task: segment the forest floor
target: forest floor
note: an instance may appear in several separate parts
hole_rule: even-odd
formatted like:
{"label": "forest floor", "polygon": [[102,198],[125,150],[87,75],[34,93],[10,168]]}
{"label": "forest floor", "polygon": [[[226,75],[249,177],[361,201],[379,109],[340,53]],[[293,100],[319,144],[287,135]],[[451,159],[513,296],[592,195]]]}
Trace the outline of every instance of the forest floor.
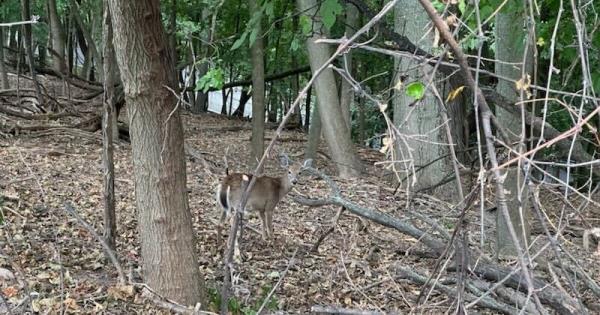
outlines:
{"label": "forest floor", "polygon": [[[0,205],[4,218],[0,239],[0,289],[4,300],[0,300],[0,313],[12,308],[15,313],[31,310],[43,313],[79,313],[140,314],[167,313],[141,297],[140,287],[118,286],[114,266],[105,260],[101,245],[79,222],[65,211],[65,203],[71,203],[79,214],[101,234],[103,217],[102,150],[101,134],[57,130],[0,137]],[[274,217],[275,239],[266,243],[252,228],[245,230],[242,246],[244,261],[236,266],[233,309],[247,314],[257,310],[269,290],[275,286],[295,255],[294,261],[268,304],[268,311],[298,314],[309,313],[313,305],[325,305],[384,312],[445,313],[453,301],[434,290],[422,306],[415,305],[421,287],[397,275],[397,266],[409,266],[413,270],[429,275],[438,261],[417,240],[345,212],[335,224],[335,230],[323,242],[316,253],[307,251],[330,226],[338,208],[333,206],[307,207],[286,198],[278,205]],[[403,190],[394,195],[394,186],[383,179],[383,170],[373,164],[385,158],[378,152],[367,148],[358,150],[369,171],[362,179],[349,181],[335,178],[346,198],[358,204],[409,221],[415,220],[412,211],[435,219],[451,232],[459,214],[450,204],[423,194],[408,204]],[[220,288],[224,241],[218,239],[217,225],[220,215],[214,197],[220,174],[207,174],[201,162],[187,155],[187,169],[190,207],[193,217],[201,271],[205,278],[212,307],[219,301],[215,292]],[[183,114],[187,146],[195,148],[212,164],[220,164],[227,149],[230,171],[250,171],[246,164],[249,154],[250,130],[225,131],[223,127],[248,126],[247,122],[223,118],[216,115],[195,115]],[[118,224],[117,254],[131,281],[140,282],[140,250],[137,226],[130,144],[119,140],[115,149],[116,191]],[[600,226],[600,209],[592,204],[586,208],[585,222],[580,222],[581,215],[562,213],[561,192],[541,187],[546,215],[553,220],[563,217],[569,225],[577,227]],[[592,254],[581,250],[581,230],[563,233],[567,250],[574,255],[593,279],[600,280],[600,268]],[[301,160],[307,135],[296,131],[284,131],[278,150],[289,154],[292,159]],[[305,175],[291,194],[312,197],[326,196],[328,190],[325,181]],[[470,242],[476,247],[479,243],[480,218],[477,208],[469,211]],[[328,174],[335,174],[331,161],[321,155],[316,165]],[[281,174],[275,158],[267,166],[266,174]],[[260,230],[260,220],[250,212],[248,224],[256,230]],[[542,232],[534,228],[534,239],[540,244],[546,243]],[[483,220],[486,231],[493,225],[493,213]],[[587,292],[581,292],[583,300],[592,298]],[[267,137],[273,137],[273,132],[268,130]]]}

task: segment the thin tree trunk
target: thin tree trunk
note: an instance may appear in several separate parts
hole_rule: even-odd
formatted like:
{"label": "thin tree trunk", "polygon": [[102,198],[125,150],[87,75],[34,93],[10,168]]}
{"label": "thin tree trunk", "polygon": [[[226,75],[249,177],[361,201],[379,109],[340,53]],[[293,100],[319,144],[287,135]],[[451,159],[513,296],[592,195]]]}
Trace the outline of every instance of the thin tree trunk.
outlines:
{"label": "thin tree trunk", "polygon": [[[501,10],[496,16],[496,59],[500,61],[495,66],[495,71],[498,75],[515,80],[522,79],[522,72],[532,75],[532,54],[526,58],[524,67],[502,62],[515,63],[524,62],[524,43],[525,37],[524,33],[515,34],[515,26],[524,25],[526,14],[521,5],[511,0],[511,10]],[[523,174],[517,166],[507,170],[504,186],[506,193],[506,201],[511,223],[515,230],[521,247],[526,250],[530,237],[528,195],[527,190],[528,186],[524,183]],[[496,254],[500,257],[515,257],[518,252],[509,231],[508,223],[500,211],[497,212]],[[515,120],[513,115],[497,105],[496,112],[497,119],[506,129],[513,132],[516,140],[524,135],[520,119]],[[515,90],[514,84],[503,80],[499,80],[496,89],[500,95],[511,101],[523,100],[523,95],[519,96],[519,91]],[[519,152],[524,150],[517,145],[513,148]]]}
{"label": "thin tree trunk", "polygon": [[363,97],[359,99],[358,104],[358,142],[362,145],[364,145],[364,141],[366,140],[366,107],[365,105],[366,99]]}
{"label": "thin tree trunk", "polygon": [[113,156],[114,152],[113,140],[116,129],[115,108],[115,92],[114,85],[116,81],[115,70],[115,53],[113,45],[113,37],[110,13],[108,6],[108,1],[104,0],[103,35],[103,39],[104,45],[103,49],[104,61],[104,93],[102,129],[103,133],[103,150],[104,182],[104,240],[110,248],[115,249],[117,228],[116,223],[115,202],[114,181],[115,177]]}
{"label": "thin tree trunk", "polygon": [[[264,52],[264,44],[261,23],[262,18],[259,16],[257,36],[251,47],[252,81],[252,131],[251,146],[250,165],[253,169],[262,156],[264,151],[265,105],[265,75]],[[259,8],[257,0],[249,0],[249,6],[250,12],[258,12]]]}
{"label": "thin tree trunk", "polygon": [[[32,38],[31,24],[24,24],[22,27],[23,42],[26,53],[29,66],[30,73],[34,82],[34,85],[36,92],[37,99],[40,107],[43,107],[44,104],[39,85],[35,72],[34,57]],[[21,17],[23,21],[31,19],[30,0],[21,0]]]}
{"label": "thin tree trunk", "polygon": [[[91,55],[86,55],[86,61],[87,63],[89,58],[88,72],[91,71],[94,66],[92,61],[95,61],[97,65],[97,69],[103,69],[102,58],[98,51],[92,36],[91,31],[87,29],[79,12],[80,8],[79,4],[75,0],[71,0],[70,2],[72,6],[71,10],[72,16],[79,27],[84,40]],[[102,81],[102,78],[99,79]],[[80,41],[81,44],[81,38]]]}
{"label": "thin tree trunk", "polygon": [[186,185],[186,171],[182,124],[176,98],[165,86],[178,90],[173,58],[161,20],[159,0],[137,1],[109,0],[113,28],[116,57],[121,73],[127,103],[135,181],[135,192],[140,234],[144,281],[161,295],[184,305],[195,305],[200,302],[204,302],[203,285],[199,270],[191,213],[189,209]]}
{"label": "thin tree trunk", "polygon": [[[319,110],[323,124],[324,135],[331,152],[333,161],[336,165],[340,177],[345,178],[352,178],[360,175],[363,169],[360,161],[357,156],[352,142],[350,136],[350,132],[347,127],[340,108],[339,97],[334,75],[332,69],[325,69],[316,80],[314,85],[319,103]],[[309,59],[313,73],[318,69],[330,58],[331,53],[327,44],[316,44],[314,41],[324,37],[316,32],[323,28],[322,24],[318,19],[312,23],[314,35],[306,41]],[[297,0],[299,12],[305,16],[311,18],[317,15],[317,0]]]}
{"label": "thin tree trunk", "polygon": [[74,37],[74,33],[72,19],[69,14],[67,18],[68,23],[66,23],[67,27],[64,29],[68,30],[67,37],[67,64],[68,70],[70,74],[76,74],[76,64],[75,66],[76,61],[75,59],[74,52],[76,45],[74,42],[75,38]]}
{"label": "thin tree trunk", "polygon": [[51,42],[53,67],[57,72],[65,74],[67,71],[67,67],[65,61],[65,39],[64,32],[58,13],[56,2],[56,0],[48,0],[48,10],[50,26],[50,30]]}
{"label": "thin tree trunk", "polygon": [[[341,87],[340,104],[342,112],[347,128],[351,131],[351,108],[354,101],[354,93],[353,88],[345,78],[341,78]],[[359,21],[360,17],[358,9],[352,3],[346,3],[346,13],[345,20],[346,24],[345,35],[348,39],[355,33],[359,26]],[[343,66],[351,77],[353,73],[353,63],[352,52],[351,50],[341,58]]]}
{"label": "thin tree trunk", "polygon": [[226,116],[228,114],[227,111],[227,105],[228,93],[226,89],[223,89],[222,92],[222,103],[221,114]]}
{"label": "thin tree trunk", "polygon": [[4,43],[5,45],[4,28],[0,27],[0,79],[1,83],[0,87],[3,89],[9,89],[9,83],[7,74],[7,70],[5,64]]}
{"label": "thin tree trunk", "polygon": [[309,131],[309,126],[311,122],[311,117],[310,119],[311,113],[311,106],[312,90],[312,86],[308,89],[306,97],[305,110],[306,108],[305,114],[305,118],[304,125],[305,131]]}
{"label": "thin tree trunk", "polygon": [[320,143],[322,129],[321,126],[321,120],[319,108],[320,107],[318,101],[313,106],[311,122],[309,129],[308,139],[307,143],[307,147],[305,153],[305,159],[311,159],[316,160],[316,154],[318,147]]}

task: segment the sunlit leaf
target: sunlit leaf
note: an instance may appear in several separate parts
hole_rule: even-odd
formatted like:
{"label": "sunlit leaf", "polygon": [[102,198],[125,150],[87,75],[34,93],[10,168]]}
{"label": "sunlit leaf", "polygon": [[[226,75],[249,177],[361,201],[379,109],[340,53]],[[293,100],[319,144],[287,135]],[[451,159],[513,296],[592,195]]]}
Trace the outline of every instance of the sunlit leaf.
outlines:
{"label": "sunlit leaf", "polygon": [[449,93],[447,97],[446,102],[449,102],[453,100],[459,95],[460,95],[463,90],[466,87],[463,85],[453,90]]}
{"label": "sunlit leaf", "polygon": [[416,100],[419,100],[423,98],[425,91],[425,86],[423,83],[419,82],[413,82],[409,84],[408,84],[406,88],[406,95]]}
{"label": "sunlit leaf", "polygon": [[326,0],[322,2],[319,12],[320,16],[322,17],[323,23],[327,29],[331,29],[334,24],[336,20],[336,16],[342,12],[342,7],[338,0]]}

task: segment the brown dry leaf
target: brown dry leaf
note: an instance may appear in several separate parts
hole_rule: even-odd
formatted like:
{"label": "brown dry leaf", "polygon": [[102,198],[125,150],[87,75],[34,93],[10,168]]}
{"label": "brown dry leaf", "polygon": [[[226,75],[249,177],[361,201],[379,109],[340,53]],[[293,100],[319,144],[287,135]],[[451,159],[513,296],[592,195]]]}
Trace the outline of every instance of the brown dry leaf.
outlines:
{"label": "brown dry leaf", "polygon": [[454,16],[453,14],[446,17],[445,21],[448,26],[456,27],[458,24],[458,19],[455,14]]}
{"label": "brown dry leaf", "polygon": [[78,305],[76,300],[72,298],[66,298],[64,301],[64,303],[70,311],[78,311],[80,310],[80,306]]}
{"label": "brown dry leaf", "polygon": [[107,291],[108,296],[112,297],[113,299],[120,300],[126,300],[134,295],[135,291],[134,287],[131,285],[115,285],[117,286],[109,287]]}
{"label": "brown dry leaf", "polygon": [[8,298],[10,298],[14,296],[18,293],[18,289],[13,286],[10,286],[3,289],[2,290],[3,295]]}
{"label": "brown dry leaf", "polygon": [[346,296],[344,299],[344,304],[349,305],[353,304],[352,303],[352,298],[350,296]]}
{"label": "brown dry leaf", "polygon": [[532,95],[530,91],[529,91],[531,83],[531,76],[528,74],[524,77],[517,81],[515,84],[518,91],[523,91],[526,93],[528,100]]}

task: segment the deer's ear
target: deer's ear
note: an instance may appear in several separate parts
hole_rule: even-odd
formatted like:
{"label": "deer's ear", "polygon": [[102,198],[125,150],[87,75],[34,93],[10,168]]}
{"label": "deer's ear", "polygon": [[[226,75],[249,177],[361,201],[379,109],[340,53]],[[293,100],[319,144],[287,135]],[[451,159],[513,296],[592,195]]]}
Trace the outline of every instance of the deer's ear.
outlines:
{"label": "deer's ear", "polygon": [[287,154],[281,154],[280,157],[280,162],[281,166],[285,168],[289,167],[289,156],[288,158]]}
{"label": "deer's ear", "polygon": [[308,159],[304,161],[303,167],[312,167],[313,161],[313,159]]}

